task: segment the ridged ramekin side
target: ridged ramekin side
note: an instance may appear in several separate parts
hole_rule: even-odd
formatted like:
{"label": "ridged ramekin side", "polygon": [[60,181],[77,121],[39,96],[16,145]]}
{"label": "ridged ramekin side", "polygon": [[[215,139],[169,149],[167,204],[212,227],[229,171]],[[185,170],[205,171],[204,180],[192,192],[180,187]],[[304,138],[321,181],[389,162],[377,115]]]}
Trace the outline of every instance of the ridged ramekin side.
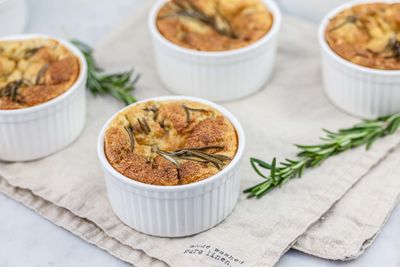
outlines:
{"label": "ridged ramekin side", "polygon": [[122,183],[106,170],[104,170],[106,181],[108,197],[111,205],[116,215],[127,225],[143,233],[156,236],[167,237],[178,237],[187,236],[199,233],[211,228],[218,224],[230,214],[237,202],[240,191],[240,179],[237,166],[228,172],[220,179],[204,186],[194,188],[190,190],[182,191],[173,191],[157,192],[138,189],[132,186]]}
{"label": "ridged ramekin side", "polygon": [[327,95],[336,106],[351,114],[362,118],[371,119],[382,116],[390,115],[400,112],[400,79],[396,77],[376,75],[346,67],[336,62],[328,55],[323,55],[322,63],[323,79],[325,91]]}
{"label": "ridged ramekin side", "polygon": [[159,76],[164,85],[173,92],[179,94],[200,97],[216,101],[228,101],[244,97],[253,93],[262,88],[262,86],[268,82],[274,69],[277,46],[277,40],[281,22],[281,14],[279,9],[273,1],[269,0],[264,0],[265,4],[269,7],[274,17],[274,22],[270,31],[262,38],[253,44],[246,47],[230,51],[212,52],[197,51],[180,47],[166,39],[159,32],[155,22],[159,8],[167,1],[160,0],[154,7],[150,14],[149,21],[149,25],[152,38],[155,55],[156,64]]}
{"label": "ridged ramekin side", "polygon": [[178,94],[188,95],[205,98],[215,101],[228,101],[244,97],[253,93],[260,89],[263,85],[269,81],[275,64],[275,58],[277,43],[276,37],[267,42],[261,47],[244,55],[237,56],[234,61],[228,58],[202,58],[171,52],[167,46],[154,40],[154,48],[156,60],[156,64],[159,76],[164,85],[171,91]]}
{"label": "ridged ramekin side", "polygon": [[50,106],[45,109],[27,114],[15,114],[0,115],[0,159],[6,161],[27,161],[41,158],[56,152],[60,150],[75,140],[81,132],[85,124],[86,116],[86,106],[85,87],[83,83],[73,94],[54,105]]}

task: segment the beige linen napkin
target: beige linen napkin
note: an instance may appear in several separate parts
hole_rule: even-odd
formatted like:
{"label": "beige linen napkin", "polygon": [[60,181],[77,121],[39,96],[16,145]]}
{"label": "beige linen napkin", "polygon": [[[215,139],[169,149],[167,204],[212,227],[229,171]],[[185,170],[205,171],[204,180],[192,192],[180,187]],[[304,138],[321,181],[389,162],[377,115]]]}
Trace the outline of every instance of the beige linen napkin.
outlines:
{"label": "beige linen napkin", "polygon": [[356,184],[339,202],[301,237],[293,247],[296,249],[312,255],[327,259],[336,260],[350,260],[356,258],[361,254],[372,244],[400,198],[400,148],[398,148],[392,153],[381,163]]}
{"label": "beige linen napkin", "polygon": [[[368,154],[362,149],[357,149],[331,159],[320,167],[307,173],[304,178],[291,181],[281,189],[273,191],[261,200],[247,200],[243,194],[233,213],[219,226],[192,237],[171,239],[150,237],[135,231],[126,226],[115,217],[107,201],[102,173],[96,157],[96,138],[102,124],[122,106],[109,98],[90,98],[88,124],[81,137],[72,145],[63,151],[41,160],[25,163],[0,163],[0,190],[29,206],[50,220],[124,260],[139,266],[166,264],[174,266],[197,266],[201,264],[210,266],[253,266],[273,266],[292,244],[360,179],[388,153],[400,141],[397,135],[379,141]],[[272,81],[260,92],[248,98],[223,105],[234,113],[242,123],[248,139],[245,159],[255,156],[270,160],[274,155],[280,158],[295,156],[295,149],[291,144],[317,142],[322,127],[334,129],[351,125],[358,120],[340,112],[329,103],[322,92],[319,69],[319,57],[314,28],[297,20],[285,19],[276,72]],[[103,66],[110,68],[136,66],[143,76],[136,94],[140,99],[148,97],[168,94],[156,77],[151,46],[146,25],[146,12],[138,10],[98,51],[98,57]],[[242,170],[242,187],[246,188],[260,180],[245,160]],[[202,254],[191,254],[187,251],[196,246],[202,248]],[[151,1],[146,1],[142,7],[147,8]]]}

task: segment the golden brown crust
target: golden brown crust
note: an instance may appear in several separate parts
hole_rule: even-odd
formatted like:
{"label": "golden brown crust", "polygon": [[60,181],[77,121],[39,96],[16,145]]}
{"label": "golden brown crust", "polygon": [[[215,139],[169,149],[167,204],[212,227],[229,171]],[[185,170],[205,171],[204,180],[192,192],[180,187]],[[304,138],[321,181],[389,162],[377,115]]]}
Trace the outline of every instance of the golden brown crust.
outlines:
{"label": "golden brown crust", "polygon": [[[261,0],[171,0],[160,9],[157,19],[157,27],[162,35],[172,42],[180,46],[202,51],[221,51],[235,49],[247,46],[255,42],[264,36],[271,29],[273,22],[273,17]],[[193,16],[187,14],[192,14],[194,9],[197,13]]]}
{"label": "golden brown crust", "polygon": [[342,57],[356,64],[371,68],[387,70],[400,70],[400,4],[370,3],[372,4],[361,4],[345,10],[336,15],[329,23],[325,33],[325,37],[332,50]]}
{"label": "golden brown crust", "polygon": [[19,109],[34,106],[48,101],[62,94],[66,91],[75,83],[80,71],[79,60],[66,48],[56,40],[41,38],[35,38],[18,41],[4,41],[0,42],[0,109]]}
{"label": "golden brown crust", "polygon": [[217,173],[227,165],[236,154],[238,143],[236,132],[232,124],[218,111],[206,105],[189,101],[167,101],[157,102],[151,101],[136,105],[118,114],[111,122],[105,133],[105,154],[111,165],[119,172],[125,176],[140,182],[157,185],[176,185],[192,183],[209,177]]}

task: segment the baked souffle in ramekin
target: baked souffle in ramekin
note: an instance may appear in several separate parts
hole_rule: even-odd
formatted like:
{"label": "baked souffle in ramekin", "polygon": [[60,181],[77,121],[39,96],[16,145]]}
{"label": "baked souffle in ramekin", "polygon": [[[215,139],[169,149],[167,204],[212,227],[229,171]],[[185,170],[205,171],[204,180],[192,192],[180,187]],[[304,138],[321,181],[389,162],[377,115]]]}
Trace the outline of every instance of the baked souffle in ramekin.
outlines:
{"label": "baked souffle in ramekin", "polygon": [[221,51],[235,49],[244,47],[255,42],[264,36],[271,29],[273,22],[273,16],[263,2],[259,0],[244,0],[240,1],[224,0],[171,0],[164,5],[159,11],[157,18],[157,25],[158,29],[163,36],[172,42],[183,47],[203,51]]}
{"label": "baked souffle in ramekin", "polygon": [[40,34],[23,34],[11,36],[0,37],[0,130],[1,134],[0,143],[0,160],[9,161],[28,161],[45,157],[62,149],[73,142],[80,135],[86,120],[86,103],[85,88],[87,73],[87,65],[84,57],[78,48],[69,42],[59,38]]}
{"label": "baked souffle in ramekin", "polygon": [[236,132],[230,121],[218,111],[206,105],[190,101],[180,100],[176,101],[151,101],[132,106],[117,115],[110,124],[105,135],[105,153],[110,164],[118,171],[125,176],[140,182],[155,185],[165,185],[169,186],[187,184],[200,181],[214,175],[224,168],[232,160],[236,153],[238,145]]}
{"label": "baked souffle in ramekin", "polygon": [[400,3],[362,3],[343,10],[331,19],[326,29],[325,37],[329,45],[333,51],[345,59],[359,65],[375,69],[390,70],[400,70]]}
{"label": "baked souffle in ramekin", "polygon": [[47,102],[62,94],[69,89],[76,81],[80,71],[80,64],[78,58],[64,46],[56,40],[41,38],[23,40],[10,40],[0,41],[0,109],[4,110],[13,109],[20,109],[30,107]]}
{"label": "baked souffle in ramekin", "polygon": [[100,162],[103,168],[109,201],[115,214],[127,225],[141,232],[151,235],[165,237],[177,237],[193,235],[214,227],[228,216],[236,204],[240,193],[240,174],[239,169],[245,146],[244,132],[238,120],[228,111],[215,103],[202,99],[183,96],[168,96],[148,99],[128,106],[112,117],[104,126],[99,135],[97,150]]}
{"label": "baked souffle in ramekin", "polygon": [[377,2],[369,0],[362,0],[344,4],[328,13],[321,23],[319,30],[319,41],[322,53],[322,68],[324,87],[327,95],[336,106],[353,115],[367,119],[385,116],[400,112],[400,5],[397,1],[383,0]]}
{"label": "baked souffle in ramekin", "polygon": [[278,35],[281,23],[281,13],[274,0],[243,0],[239,1],[225,0],[159,0],[152,8],[149,18],[149,26],[154,48],[157,68],[160,79],[168,89],[178,94],[205,98],[215,101],[223,101],[234,100],[251,94],[262,88],[270,78],[275,65],[275,61]]}

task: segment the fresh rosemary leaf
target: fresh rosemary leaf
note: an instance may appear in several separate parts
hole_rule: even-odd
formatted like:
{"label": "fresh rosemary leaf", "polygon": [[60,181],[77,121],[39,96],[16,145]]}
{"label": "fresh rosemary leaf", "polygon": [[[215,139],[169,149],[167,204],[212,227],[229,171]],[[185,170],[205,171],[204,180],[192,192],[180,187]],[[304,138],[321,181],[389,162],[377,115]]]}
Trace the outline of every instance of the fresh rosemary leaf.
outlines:
{"label": "fresh rosemary leaf", "polygon": [[[278,164],[275,157],[271,164],[255,158],[251,158],[250,162],[253,168],[258,175],[266,180],[243,191],[250,198],[260,198],[272,190],[283,185],[284,183],[293,178],[302,176],[305,170],[319,166],[326,160],[331,157],[354,148],[366,145],[366,150],[370,149],[373,144],[380,138],[393,134],[399,130],[400,126],[400,113],[394,115],[382,117],[375,120],[366,120],[349,128],[343,129],[335,132],[324,129],[325,135],[322,139],[323,143],[312,145],[295,145],[299,150],[297,154],[298,158],[296,160],[290,159],[286,159]],[[261,169],[269,171],[269,175],[264,174]]]}
{"label": "fresh rosemary leaf", "polygon": [[83,53],[86,60],[88,68],[87,87],[93,95],[101,94],[103,95],[107,94],[111,95],[115,98],[123,102],[127,105],[131,104],[137,101],[131,94],[134,89],[136,84],[140,77],[138,74],[134,74],[133,70],[125,72],[112,74],[105,74],[101,68],[97,66],[93,56],[93,51],[91,47],[84,43],[75,39],[70,41]]}
{"label": "fresh rosemary leaf", "polygon": [[271,179],[273,184],[276,185],[278,181],[276,178],[276,158],[274,158],[272,162],[271,169]]}
{"label": "fresh rosemary leaf", "polygon": [[250,162],[254,170],[256,171],[258,175],[266,179],[269,179],[269,177],[264,175],[265,174],[261,173],[257,167],[257,165],[258,165],[264,168],[269,170],[271,169],[271,165],[265,162],[255,158],[250,158]]}

